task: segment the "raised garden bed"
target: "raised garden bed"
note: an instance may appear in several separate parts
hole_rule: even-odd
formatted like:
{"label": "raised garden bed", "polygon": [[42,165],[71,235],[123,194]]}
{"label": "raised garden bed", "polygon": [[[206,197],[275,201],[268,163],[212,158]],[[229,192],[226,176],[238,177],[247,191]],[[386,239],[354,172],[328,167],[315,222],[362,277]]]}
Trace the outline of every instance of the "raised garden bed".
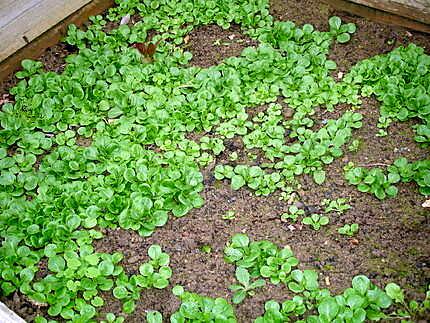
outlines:
{"label": "raised garden bed", "polygon": [[125,3],[96,18],[86,32],[71,27],[65,42],[48,49],[38,62],[24,61],[23,70],[3,83],[0,140],[0,181],[1,235],[0,262],[2,301],[27,321],[45,322],[49,320],[84,322],[103,320],[109,322],[161,322],[161,314],[165,321],[280,322],[304,320],[310,322],[336,322],[384,319],[428,320],[430,275],[428,201],[430,178],[428,154],[430,102],[430,40],[428,36],[355,17],[316,0],[310,1],[237,1],[203,2],[193,7],[192,1]]}

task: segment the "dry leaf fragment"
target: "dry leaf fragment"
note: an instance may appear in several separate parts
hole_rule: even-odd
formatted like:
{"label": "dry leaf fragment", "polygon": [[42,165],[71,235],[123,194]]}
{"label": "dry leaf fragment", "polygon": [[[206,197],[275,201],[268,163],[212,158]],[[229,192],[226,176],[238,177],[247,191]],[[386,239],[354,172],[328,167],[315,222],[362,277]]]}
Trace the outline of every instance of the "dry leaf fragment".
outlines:
{"label": "dry leaf fragment", "polygon": [[184,37],[184,43],[187,44],[189,42],[190,38],[190,36],[188,35]]}
{"label": "dry leaf fragment", "polygon": [[9,99],[9,97],[10,99],[9,94],[3,94],[1,98],[0,99],[0,106],[6,103],[12,102],[13,101]]}
{"label": "dry leaf fragment", "polygon": [[328,276],[325,277],[325,282],[326,286],[330,286],[330,280]]}
{"label": "dry leaf fragment", "polygon": [[288,227],[287,228],[291,231],[295,231],[296,229],[294,225],[288,225]]}

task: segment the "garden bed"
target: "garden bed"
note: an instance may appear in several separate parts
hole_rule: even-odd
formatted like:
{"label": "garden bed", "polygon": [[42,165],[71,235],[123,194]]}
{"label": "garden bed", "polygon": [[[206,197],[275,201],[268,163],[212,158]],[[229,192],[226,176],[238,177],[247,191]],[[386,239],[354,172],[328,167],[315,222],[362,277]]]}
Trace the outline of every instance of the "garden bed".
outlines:
{"label": "garden bed", "polygon": [[[31,152],[37,157],[32,167],[24,170],[56,177],[52,185],[58,185],[59,191],[48,193],[44,192],[49,198],[46,203],[58,203],[59,199],[51,197],[56,194],[61,195],[62,202],[54,205],[52,211],[48,208],[37,216],[54,216],[48,212],[59,212],[64,208],[80,218],[77,229],[84,226],[102,232],[103,236],[96,239],[89,239],[97,253],[113,254],[118,251],[125,256],[115,267],[122,266],[127,277],[138,275],[141,264],[150,261],[147,252],[151,245],[160,245],[163,251],[170,255],[170,267],[173,273],[167,288],[143,288],[135,303],[136,309],[125,315],[123,305],[118,298],[129,301],[129,296],[123,298],[111,289],[99,292],[105,304],[97,308],[97,315],[92,316],[104,320],[106,314],[111,312],[126,317],[125,322],[141,322],[149,311],[159,311],[167,321],[171,314],[177,311],[182,302],[172,292],[172,286],[181,285],[187,291],[214,298],[221,297],[231,302],[233,294],[229,289],[229,285],[236,284],[235,271],[237,266],[233,263],[226,261],[224,250],[235,234],[242,233],[248,235],[252,241],[268,240],[281,248],[288,245],[299,262],[297,268],[301,270],[313,270],[317,273],[320,288],[328,288],[333,295],[342,294],[351,284],[351,280],[358,275],[365,275],[377,286],[383,289],[388,283],[396,283],[404,289],[407,299],[423,300],[430,280],[430,256],[429,240],[430,232],[429,211],[421,206],[430,192],[425,184],[419,186],[411,180],[396,184],[398,191],[395,197],[376,198],[374,194],[361,192],[345,178],[345,166],[356,167],[360,166],[365,169],[379,168],[384,170],[401,157],[407,158],[410,163],[428,159],[428,147],[419,144],[413,139],[416,135],[412,126],[430,121],[424,117],[426,113],[412,115],[402,122],[389,115],[393,120],[385,136],[376,136],[386,130],[378,125],[382,98],[374,95],[367,97],[355,93],[339,95],[342,99],[337,102],[326,98],[323,104],[311,102],[312,111],[299,120],[310,117],[315,123],[303,126],[315,132],[328,125],[330,119],[339,120],[349,109],[362,115],[361,126],[355,126],[353,121],[351,128],[352,134],[342,146],[343,154],[322,166],[304,165],[305,169],[309,168],[308,174],[299,174],[287,184],[280,185],[266,196],[256,196],[255,190],[244,185],[238,189],[230,179],[226,178],[220,180],[216,180],[217,165],[241,165],[260,166],[270,162],[267,153],[260,149],[246,147],[242,130],[239,126],[233,131],[233,135],[217,132],[215,126],[210,124],[209,120],[219,121],[217,116],[212,119],[195,115],[192,110],[184,112],[187,118],[195,118],[195,128],[201,128],[200,121],[207,130],[174,131],[180,124],[172,122],[172,138],[165,134],[165,139],[178,140],[178,133],[185,134],[187,139],[201,145],[200,137],[222,138],[223,145],[206,150],[213,159],[208,159],[207,165],[200,159],[200,169],[203,176],[201,189],[196,189],[200,184],[199,173],[189,159],[183,162],[180,158],[174,163],[169,162],[158,164],[152,155],[145,156],[161,169],[177,168],[181,176],[178,180],[182,186],[172,200],[179,204],[178,200],[184,199],[188,212],[165,206],[159,209],[168,210],[169,220],[153,230],[152,234],[146,229],[138,233],[141,226],[137,230],[125,229],[127,223],[118,225],[119,210],[109,210],[100,206],[101,212],[95,224],[88,223],[84,209],[91,206],[95,201],[86,200],[84,196],[73,195],[74,201],[70,202],[59,192],[69,183],[75,183],[76,187],[70,186],[67,190],[73,189],[76,193],[82,190],[88,195],[96,192],[95,174],[102,177],[113,177],[116,171],[114,164],[120,164],[126,157],[105,152],[109,158],[100,157],[88,159],[94,164],[93,168],[111,158],[112,162],[101,174],[81,171],[82,164],[66,171],[56,167],[50,158],[61,146],[68,146],[73,151],[80,152],[71,160],[81,163],[87,149],[104,146],[99,134],[104,131],[120,143],[123,135],[127,145],[133,141],[152,153],[159,155],[166,151],[174,151],[166,141],[161,142],[147,137],[140,139],[128,137],[132,130],[125,123],[123,132],[108,127],[121,119],[121,115],[134,118],[139,114],[139,110],[110,111],[94,111],[92,107],[85,107],[88,111],[88,118],[96,116],[100,119],[87,122],[82,116],[80,125],[73,117],[70,122],[57,120],[56,122],[65,123],[59,128],[52,129],[40,118],[47,114],[46,110],[38,110],[32,117],[31,105],[22,91],[15,91],[16,96],[8,94],[11,87],[17,84],[18,80],[12,75],[2,85],[0,92],[4,100],[14,102],[17,96],[21,101],[22,113],[37,124],[37,128],[29,131],[47,134],[47,138],[56,138],[69,130],[76,131],[82,124],[87,126],[81,133],[72,135],[77,138],[68,145],[68,138],[55,141],[49,148]],[[198,24],[185,33],[176,46],[170,44],[175,35],[171,35],[159,45],[158,52],[153,58],[148,56],[140,63],[154,66],[153,70],[149,69],[144,71],[154,73],[149,79],[140,79],[141,83],[152,83],[152,91],[158,91],[156,87],[165,88],[167,83],[162,74],[169,76],[178,92],[172,89],[170,94],[189,96],[187,103],[181,101],[174,103],[179,107],[199,99],[192,96],[193,90],[205,97],[206,92],[197,92],[208,86],[213,90],[212,85],[198,83],[200,79],[181,74],[182,79],[177,80],[174,72],[163,68],[163,59],[168,67],[174,66],[182,70],[194,65],[213,72],[213,66],[220,64],[228,58],[249,55],[248,60],[256,59],[252,53],[241,53],[246,47],[256,48],[264,42],[264,38],[260,38],[247,34],[244,30],[253,30],[255,22],[242,20],[244,31],[238,23],[233,23],[229,26],[225,25],[225,21],[221,18],[216,22],[230,28],[223,29],[212,21]],[[333,42],[328,53],[328,58],[338,65],[327,73],[338,83],[342,83],[356,64],[380,54],[388,54],[400,46],[407,46],[412,43],[422,47],[427,56],[430,52],[430,36],[399,28],[380,24],[339,11],[317,0],[297,1],[281,1],[275,0],[270,3],[270,13],[276,19],[282,21],[293,21],[299,28],[305,24],[312,24],[316,30],[329,33],[335,33],[328,23],[331,16],[339,16],[343,23],[354,23],[358,30],[350,35],[351,40],[347,42]],[[257,67],[252,77],[261,80],[261,85],[254,81],[255,89],[246,88],[248,95],[238,94],[240,102],[232,101],[239,105],[243,101],[250,120],[264,113],[274,120],[281,114],[282,121],[291,122],[290,126],[286,125],[285,146],[298,142],[297,137],[291,136],[291,132],[298,130],[296,126],[291,126],[295,113],[308,103],[294,101],[291,96],[286,99],[279,92],[277,96],[259,92],[259,88],[264,88],[267,92],[271,92],[267,86],[271,81],[270,73],[261,76]],[[288,278],[286,282],[273,284],[266,278],[266,286],[256,289],[255,295],[246,297],[244,301],[234,307],[235,316],[239,322],[251,322],[265,312],[264,304],[270,300],[282,302],[295,296],[293,289],[289,284],[294,278]],[[38,299],[34,301],[34,291],[10,291],[9,295],[1,298],[4,303],[27,321],[32,321],[38,314],[47,317],[48,309],[56,301]],[[73,71],[63,71],[66,65],[65,58],[70,54],[78,53],[77,45],[82,45],[77,37],[69,36],[70,45],[58,44],[48,49],[40,59],[45,70],[73,75]],[[40,245],[33,241],[26,241],[24,237],[20,245],[26,244],[41,259],[35,264],[27,265],[35,275],[30,281],[40,281],[49,274],[53,274],[55,265],[48,265],[48,259],[54,259],[54,255],[44,252],[45,244],[52,243],[58,244],[62,237],[52,237]],[[43,179],[38,179],[37,187],[30,186],[21,193],[14,193],[18,184],[3,185],[4,190],[1,203],[2,211],[7,210],[8,214],[12,214],[13,204],[9,204],[5,199],[15,197],[21,206],[41,198],[35,188],[40,186],[45,187],[48,183],[42,183]],[[18,230],[12,221],[5,216],[1,219],[3,248],[0,258],[3,262],[0,268],[5,271],[3,264],[16,264],[18,280],[2,278],[13,283],[19,288],[22,284],[22,277],[19,272],[26,267],[17,260],[13,261],[6,257],[6,237],[20,236],[12,234]],[[115,194],[129,203],[126,208],[123,204],[123,209],[130,207],[134,200],[123,194],[139,191],[135,187],[129,188],[126,179],[124,186],[119,183],[123,180],[110,178],[110,185],[118,185],[112,195],[105,193],[105,199],[114,199]],[[22,139],[12,140],[13,135],[7,132],[4,122],[1,136],[9,140],[11,144],[1,144],[0,148],[7,153],[3,158],[15,156],[22,146],[25,155],[25,145],[20,143]],[[146,88],[130,78],[127,82],[133,86],[131,93],[145,92],[148,96],[138,103],[143,111],[156,111],[160,107],[151,97],[151,105],[144,103],[151,96]],[[132,31],[138,20],[137,12],[119,11],[112,24],[107,28],[115,32],[119,27],[119,20],[127,13],[131,13],[131,20],[126,22]],[[316,230],[301,220],[313,214],[329,217],[329,223]],[[121,62],[116,60],[116,72],[105,76],[109,83],[121,82],[115,76],[121,74],[124,78],[137,72],[132,70],[119,72]],[[323,205],[325,198],[334,201],[340,198],[344,198],[345,210],[326,210],[327,206]],[[360,230],[349,237],[339,233],[338,229],[347,224],[358,224]],[[275,77],[283,67],[277,63],[285,59],[288,65],[289,49],[272,61]],[[299,312],[289,318],[294,321],[302,317],[318,314],[318,307],[309,306],[304,314]],[[292,205],[304,211],[304,215],[300,215],[296,221],[290,218],[282,218],[281,214],[290,213]],[[424,54],[419,55],[428,69],[423,78],[427,77],[427,88],[423,95],[429,97],[430,71],[429,58],[424,59]],[[306,91],[300,91],[292,86],[285,90],[283,94],[299,93],[296,100],[315,99],[307,97]],[[136,51],[132,54],[122,49],[123,56],[129,55],[133,68],[139,68],[134,55],[141,55]],[[311,38],[306,42],[290,40],[293,46],[309,46],[315,41]],[[120,43],[135,43],[132,39],[124,40],[127,36],[115,34],[120,40],[113,47],[123,45]],[[416,319],[429,319],[428,306],[426,311],[414,313]],[[82,99],[94,98],[89,90],[94,84],[86,85]],[[253,126],[249,126],[248,134],[253,130],[264,129],[260,121],[255,121]],[[82,181],[83,185],[90,179],[95,183],[90,189],[76,184]],[[260,67],[263,72],[270,71],[271,65],[265,61]],[[149,30],[148,34],[155,39],[160,36],[161,32]],[[184,149],[189,156],[197,160],[201,155],[192,156],[194,149]],[[399,309],[393,306],[383,310],[387,315]],[[193,55],[189,63],[182,51],[189,51]],[[230,86],[243,86],[235,84],[237,80],[233,78],[225,82]],[[131,121],[132,124],[145,124],[144,116],[138,116],[143,119]],[[154,118],[153,122],[157,121],[166,126],[165,119],[169,117]],[[214,110],[212,105],[208,107],[212,113],[226,114],[226,111]],[[169,60],[172,53],[180,53],[176,62]],[[71,60],[70,64],[88,66],[86,61],[79,62]],[[325,180],[321,182],[318,175],[323,168],[325,172]],[[160,126],[154,133],[157,137],[166,130]],[[204,200],[204,204],[200,207],[200,202],[195,196],[198,192]],[[276,168],[266,167],[268,174],[278,172]],[[321,305],[324,300],[314,298],[311,303]],[[219,77],[229,77],[228,71],[223,70]],[[323,77],[318,84],[332,84]],[[78,116],[78,104],[70,103]],[[78,313],[75,305],[65,304],[64,309],[68,306]],[[209,76],[210,82],[216,83],[217,76]],[[115,215],[106,221],[105,216],[110,212]],[[36,212],[29,205],[25,212]],[[173,217],[171,210],[178,213],[181,217]],[[272,103],[278,104],[271,115]],[[191,173],[195,178],[183,180]],[[6,120],[6,114],[2,114],[0,121]],[[104,203],[101,194],[97,203]],[[29,231],[33,235],[38,236],[38,231]],[[184,181],[192,181],[193,185],[186,185]],[[154,212],[154,200],[149,208]],[[154,22],[145,20],[143,15],[143,24]],[[103,44],[102,38],[98,38],[96,42]],[[192,21],[187,21],[188,27],[192,27]],[[230,65],[237,67],[236,63],[231,60]],[[136,167],[132,176],[138,176]],[[214,105],[224,102],[220,98]],[[326,109],[326,105],[332,105],[333,109]],[[368,316],[370,310],[363,305]],[[393,294],[387,291],[394,303]],[[280,322],[273,319],[263,322]],[[146,32],[145,28],[139,27],[142,33]],[[34,76],[39,73],[36,65]],[[29,67],[26,72],[30,73],[33,67]],[[55,96],[55,90],[50,88],[51,93]],[[63,256],[59,246],[58,255]],[[251,95],[258,91],[257,98]],[[218,91],[222,91],[223,87],[219,85]],[[424,172],[430,170],[424,165]],[[254,66],[246,66],[251,71]],[[135,102],[139,102],[139,98],[135,96]],[[133,135],[138,132],[133,127]],[[71,313],[66,313],[61,321]],[[83,210],[78,204],[82,201]],[[74,81],[81,79],[76,75]],[[372,84],[375,88],[382,85]],[[57,271],[62,272],[64,265]],[[309,66],[319,65],[313,62]],[[150,163],[144,167],[153,167]],[[11,227],[10,234],[5,233]],[[296,82],[303,82],[299,77]],[[187,124],[187,119],[180,121]],[[170,194],[166,188],[166,196]],[[115,282],[116,286],[124,286]],[[305,49],[303,56],[308,54]],[[301,52],[296,47],[294,51]],[[410,64],[415,64],[412,58]],[[130,175],[120,175],[125,178]],[[402,314],[398,311],[396,317]],[[200,78],[206,77],[201,73]],[[63,156],[64,161],[69,157]],[[303,75],[309,73],[304,70]],[[163,96],[162,91],[157,94]],[[109,100],[116,100],[113,96]],[[182,164],[189,168],[182,168]],[[127,86],[122,83],[123,89]],[[281,160],[278,156],[275,161]],[[141,208],[148,207],[142,204]],[[273,41],[268,37],[268,42]]]}

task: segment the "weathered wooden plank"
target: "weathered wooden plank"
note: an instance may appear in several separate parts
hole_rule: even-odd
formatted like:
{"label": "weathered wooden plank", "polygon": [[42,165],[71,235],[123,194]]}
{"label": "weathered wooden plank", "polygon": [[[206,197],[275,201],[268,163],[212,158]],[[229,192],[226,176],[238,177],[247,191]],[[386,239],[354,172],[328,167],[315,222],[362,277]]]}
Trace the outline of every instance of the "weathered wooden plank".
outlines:
{"label": "weathered wooden plank", "polygon": [[356,3],[355,3],[350,0],[321,0],[324,2],[339,10],[342,10],[360,16],[364,17],[377,22],[406,27],[407,28],[427,33],[430,33],[430,25],[414,20],[391,13]]}
{"label": "weathered wooden plank", "polygon": [[8,57],[26,44],[30,42],[65,18],[91,1],[92,0],[45,0],[41,1],[37,0],[31,0],[31,7],[21,11],[18,16],[11,20],[9,14],[6,19],[10,22],[0,27],[0,36],[1,40],[0,47],[0,62]]}
{"label": "weathered wooden plank", "polygon": [[17,18],[24,12],[30,9],[36,5],[45,0],[0,0],[0,28],[7,25],[12,21]]}
{"label": "weathered wooden plank", "polygon": [[114,5],[114,0],[92,0],[91,2],[77,11],[40,36],[30,43],[20,49],[2,62],[0,62],[0,81],[5,80],[8,76],[10,74],[16,71],[20,68],[20,63],[24,58],[37,59],[49,47],[54,45],[59,42],[61,38],[65,35],[69,24],[81,25],[88,20],[88,16],[96,15],[101,13]]}
{"label": "weathered wooden plank", "polygon": [[423,23],[430,24],[430,0],[349,0],[352,2],[363,5],[371,7],[394,14],[414,20],[418,21]]}
{"label": "weathered wooden plank", "polygon": [[9,309],[6,305],[1,302],[0,303],[0,322],[9,323],[25,323],[25,321],[15,313]]}

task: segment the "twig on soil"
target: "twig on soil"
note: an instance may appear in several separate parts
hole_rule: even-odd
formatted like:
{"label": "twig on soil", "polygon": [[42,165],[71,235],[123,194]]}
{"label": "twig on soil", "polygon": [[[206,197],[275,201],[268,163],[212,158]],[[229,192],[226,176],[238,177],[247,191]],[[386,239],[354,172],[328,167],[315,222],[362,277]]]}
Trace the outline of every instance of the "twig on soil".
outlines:
{"label": "twig on soil", "polygon": [[389,164],[383,163],[371,163],[367,164],[358,164],[359,167],[368,167],[383,166],[389,166]]}

